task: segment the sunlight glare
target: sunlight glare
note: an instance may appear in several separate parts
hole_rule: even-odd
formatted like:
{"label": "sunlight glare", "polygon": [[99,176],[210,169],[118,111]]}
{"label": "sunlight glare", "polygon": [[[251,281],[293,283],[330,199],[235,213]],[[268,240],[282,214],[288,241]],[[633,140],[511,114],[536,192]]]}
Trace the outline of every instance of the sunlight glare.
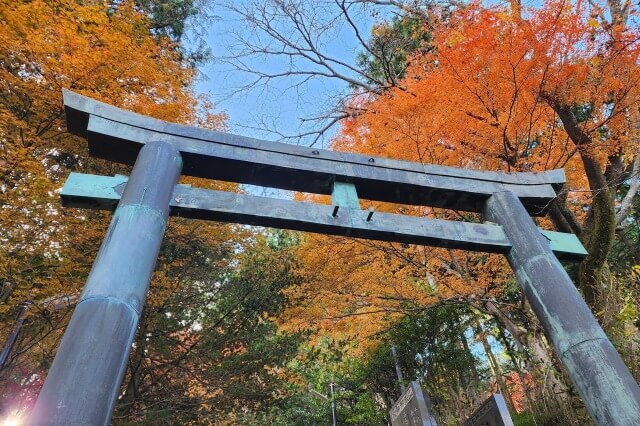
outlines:
{"label": "sunlight glare", "polygon": [[1,425],[4,426],[18,426],[20,425],[19,418],[15,416],[10,416],[4,419],[3,418]]}

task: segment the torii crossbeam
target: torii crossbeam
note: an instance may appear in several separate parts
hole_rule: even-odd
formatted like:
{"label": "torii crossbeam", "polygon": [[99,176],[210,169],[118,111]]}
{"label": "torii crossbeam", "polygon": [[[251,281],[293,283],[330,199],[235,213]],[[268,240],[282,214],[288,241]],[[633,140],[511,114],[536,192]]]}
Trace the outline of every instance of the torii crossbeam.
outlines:
{"label": "torii crossbeam", "polygon": [[[63,91],[69,131],[87,138],[91,156],[134,165],[130,178],[71,174],[61,194],[64,205],[115,210],[111,223],[32,414],[31,421],[59,424],[108,424],[110,420],[169,215],[285,228],[328,234],[505,254],[532,308],[596,423],[609,425],[632,425],[640,418],[640,389],[556,257],[581,258],[587,253],[574,235],[537,229],[530,216],[543,216],[564,182],[563,170],[534,173],[503,173],[443,167],[269,142],[168,123],[126,111],[68,91]],[[181,174],[333,196],[331,206],[200,189],[176,184]],[[487,223],[471,223],[437,220],[361,210],[358,197],[371,200],[438,207],[482,213]]]}

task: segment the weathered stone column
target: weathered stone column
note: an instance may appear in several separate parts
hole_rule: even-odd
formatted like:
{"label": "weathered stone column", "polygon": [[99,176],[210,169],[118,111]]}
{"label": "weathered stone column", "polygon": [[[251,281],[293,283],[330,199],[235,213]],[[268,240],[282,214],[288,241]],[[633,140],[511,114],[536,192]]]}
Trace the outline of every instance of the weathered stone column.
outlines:
{"label": "weathered stone column", "polygon": [[640,425],[640,388],[607,337],[564,269],[550,248],[549,243],[541,234],[517,197],[512,192],[499,192],[490,197],[484,209],[485,219],[501,225],[512,245],[507,257],[527,299],[567,370],[571,379],[593,418],[600,425]]}
{"label": "weathered stone column", "polygon": [[180,154],[171,144],[164,142],[147,143],[141,150],[88,278],[85,288],[73,314],[28,423],[34,424],[83,425],[108,425],[126,368],[131,348],[167,223],[170,199],[181,172],[182,162]]}

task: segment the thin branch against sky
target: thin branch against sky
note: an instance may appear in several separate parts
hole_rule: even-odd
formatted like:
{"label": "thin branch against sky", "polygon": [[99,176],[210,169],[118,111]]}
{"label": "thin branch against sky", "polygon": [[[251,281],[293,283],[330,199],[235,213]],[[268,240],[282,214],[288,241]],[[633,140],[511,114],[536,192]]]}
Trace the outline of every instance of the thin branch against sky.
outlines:
{"label": "thin branch against sky", "polygon": [[198,87],[198,91],[210,93],[220,108],[229,114],[231,131],[251,136],[325,147],[336,130],[338,121],[346,116],[345,107],[351,95],[378,91],[388,83],[377,81],[355,65],[358,54],[367,50],[363,43],[369,39],[373,24],[399,11],[395,8],[341,0],[311,1],[273,0],[265,1],[245,0],[216,6],[213,13],[220,18],[211,25],[205,37],[213,56],[212,61],[200,67],[203,77]]}

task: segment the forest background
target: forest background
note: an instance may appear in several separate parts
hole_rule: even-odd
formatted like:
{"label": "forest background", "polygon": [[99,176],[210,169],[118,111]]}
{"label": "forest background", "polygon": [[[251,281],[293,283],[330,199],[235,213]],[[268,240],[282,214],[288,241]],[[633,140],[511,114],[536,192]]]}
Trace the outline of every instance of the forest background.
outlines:
{"label": "forest background", "polygon": [[[287,95],[315,90],[325,80],[341,83],[318,115],[302,117],[301,128],[280,138],[293,143],[329,145],[333,149],[467,168],[510,171],[538,171],[564,167],[569,182],[539,225],[578,235],[590,254],[582,263],[565,263],[566,269],[634,374],[638,376],[640,246],[638,196],[640,108],[637,11],[631,2],[566,1],[486,3],[364,0],[315,2],[275,0],[209,5],[192,0],[159,1],[1,0],[0,11],[0,341],[4,346],[15,329],[21,332],[0,368],[0,416],[8,421],[26,416],[36,397],[108,224],[109,213],[60,208],[57,192],[71,170],[103,174],[128,173],[124,167],[89,158],[84,141],[66,133],[60,91],[67,88],[120,107],[174,122],[226,131],[230,119],[197,90],[199,68],[208,60],[220,61],[249,78],[242,90],[267,91],[284,83]],[[517,424],[588,424],[589,417],[501,256],[171,219],[113,420],[117,424],[330,424],[331,408],[324,396],[333,382],[339,424],[387,424],[389,408],[399,393],[391,347],[396,350],[405,380],[421,380],[441,424],[459,424],[491,391],[504,393]],[[219,56],[184,36],[217,23],[210,18],[215,5],[242,22],[228,51]],[[478,217],[437,209],[361,202],[363,208],[454,220],[479,221]],[[337,34],[360,45],[352,58],[333,50]],[[228,183],[191,179],[189,183],[231,191],[248,190]],[[266,121],[261,131],[279,132]]]}

